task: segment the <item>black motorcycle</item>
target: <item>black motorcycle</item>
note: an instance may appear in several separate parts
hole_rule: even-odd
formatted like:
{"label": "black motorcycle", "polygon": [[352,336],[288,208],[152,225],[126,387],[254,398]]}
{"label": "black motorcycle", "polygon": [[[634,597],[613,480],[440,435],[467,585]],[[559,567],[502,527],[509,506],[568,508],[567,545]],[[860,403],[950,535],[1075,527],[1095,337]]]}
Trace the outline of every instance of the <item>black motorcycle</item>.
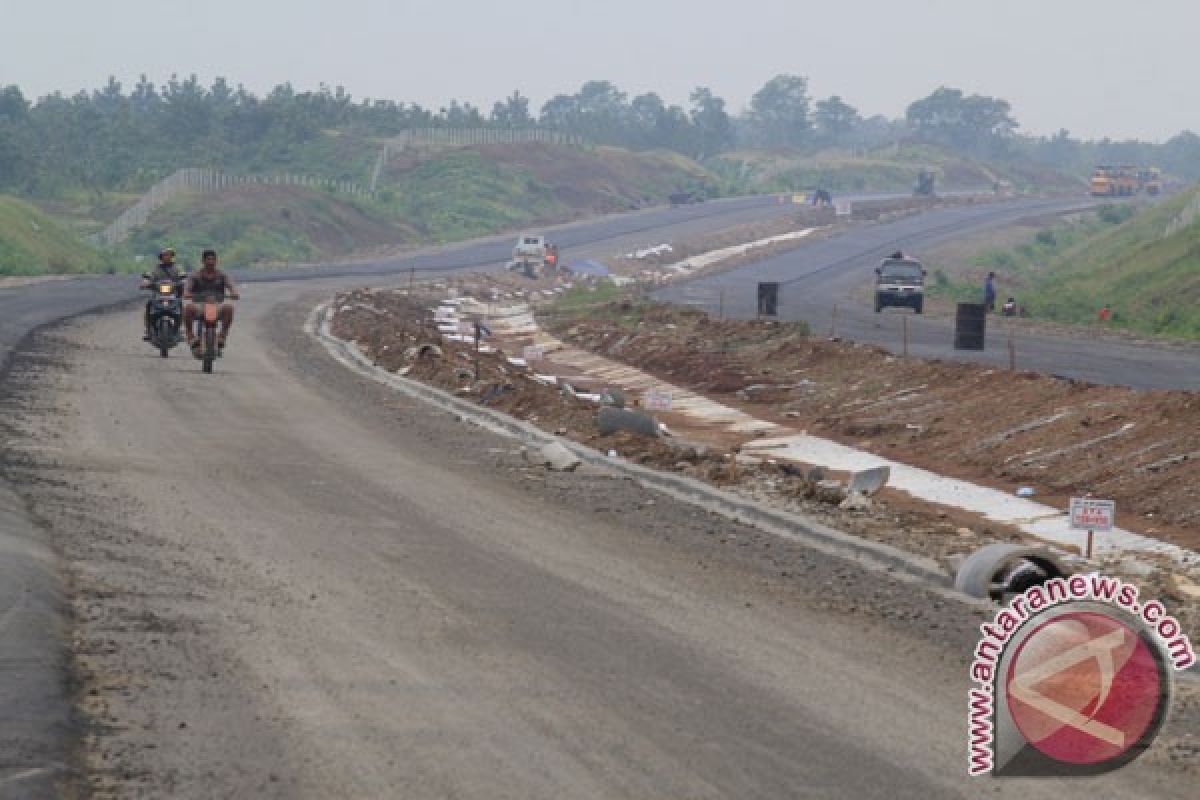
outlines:
{"label": "black motorcycle", "polygon": [[179,286],[177,282],[170,279],[161,278],[153,279],[146,275],[147,284],[143,287],[153,292],[148,311],[149,333],[149,342],[159,350],[161,358],[167,358],[170,350],[182,341],[182,301],[179,295]]}

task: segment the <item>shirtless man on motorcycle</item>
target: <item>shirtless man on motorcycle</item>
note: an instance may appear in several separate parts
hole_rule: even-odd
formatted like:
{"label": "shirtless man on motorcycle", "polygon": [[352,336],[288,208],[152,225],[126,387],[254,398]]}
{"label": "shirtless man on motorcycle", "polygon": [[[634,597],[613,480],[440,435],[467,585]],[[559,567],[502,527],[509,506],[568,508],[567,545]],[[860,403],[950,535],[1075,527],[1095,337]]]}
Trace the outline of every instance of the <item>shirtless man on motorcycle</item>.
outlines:
{"label": "shirtless man on motorcycle", "polygon": [[195,323],[199,310],[196,301],[203,302],[210,299],[219,304],[219,318],[221,325],[217,339],[218,353],[223,351],[232,324],[234,313],[232,305],[224,301],[227,295],[234,300],[240,299],[240,295],[228,274],[217,268],[217,253],[210,249],[202,253],[202,268],[190,274],[184,293],[185,306],[184,311],[184,325],[189,347],[195,351],[201,344],[196,336]]}

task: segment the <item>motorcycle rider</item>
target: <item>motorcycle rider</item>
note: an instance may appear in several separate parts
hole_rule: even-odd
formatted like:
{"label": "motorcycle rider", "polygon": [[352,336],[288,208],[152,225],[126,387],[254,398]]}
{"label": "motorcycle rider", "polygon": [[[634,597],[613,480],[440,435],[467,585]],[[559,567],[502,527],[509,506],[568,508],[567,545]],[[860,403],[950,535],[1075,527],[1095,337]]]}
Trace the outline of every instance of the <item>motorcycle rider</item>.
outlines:
{"label": "motorcycle rider", "polygon": [[201,345],[195,333],[195,320],[199,309],[194,301],[196,299],[203,301],[210,298],[220,305],[218,316],[221,324],[217,339],[218,355],[223,351],[233,320],[233,306],[225,301],[226,293],[234,300],[240,299],[240,295],[228,274],[217,268],[218,257],[215,250],[209,249],[202,253],[202,268],[190,274],[183,296],[186,303],[184,310],[184,325],[189,347],[195,350]]}
{"label": "motorcycle rider", "polygon": [[[176,255],[174,248],[166,247],[158,253],[158,263],[152,271],[144,274],[140,289],[153,289],[159,281],[170,280],[175,284],[177,296],[182,296],[183,288],[187,275],[179,266],[174,263]],[[155,299],[152,295],[147,301],[144,316],[144,330],[143,341],[150,341],[151,337],[150,326],[150,314]]]}

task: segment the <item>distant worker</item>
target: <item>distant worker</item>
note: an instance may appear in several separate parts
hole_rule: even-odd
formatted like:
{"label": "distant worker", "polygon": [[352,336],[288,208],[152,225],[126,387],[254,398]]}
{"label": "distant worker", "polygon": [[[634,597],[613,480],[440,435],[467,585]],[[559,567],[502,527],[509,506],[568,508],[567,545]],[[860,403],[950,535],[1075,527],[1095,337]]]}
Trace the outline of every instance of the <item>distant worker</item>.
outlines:
{"label": "distant worker", "polygon": [[1004,304],[1002,308],[1002,315],[1008,317],[1013,317],[1018,315],[1018,306],[1014,298],[1010,296]]}
{"label": "distant worker", "polygon": [[994,312],[996,303],[995,276],[995,272],[989,272],[985,281],[984,288],[984,303],[985,307],[988,312]]}
{"label": "distant worker", "polygon": [[[153,289],[159,281],[170,280],[176,285],[176,296],[182,296],[184,282],[186,275],[182,269],[175,263],[176,253],[173,248],[168,247],[161,250],[158,255],[159,260],[154,270],[144,275],[140,286],[144,289]],[[150,342],[150,310],[155,299],[153,295],[147,302],[143,319],[144,327],[143,339]]]}
{"label": "distant worker", "polygon": [[1105,323],[1109,322],[1112,318],[1112,311],[1109,304],[1105,304],[1100,310],[1098,314],[1098,318],[1100,322]]}
{"label": "distant worker", "polygon": [[210,249],[203,252],[201,269],[190,274],[183,298],[187,303],[184,309],[184,325],[189,347],[196,350],[201,344],[195,333],[195,322],[198,310],[195,300],[202,302],[211,300],[219,305],[219,318],[221,326],[217,339],[218,354],[224,349],[233,319],[233,306],[225,302],[226,293],[236,301],[240,296],[232,280],[225,272],[217,268],[217,253]]}

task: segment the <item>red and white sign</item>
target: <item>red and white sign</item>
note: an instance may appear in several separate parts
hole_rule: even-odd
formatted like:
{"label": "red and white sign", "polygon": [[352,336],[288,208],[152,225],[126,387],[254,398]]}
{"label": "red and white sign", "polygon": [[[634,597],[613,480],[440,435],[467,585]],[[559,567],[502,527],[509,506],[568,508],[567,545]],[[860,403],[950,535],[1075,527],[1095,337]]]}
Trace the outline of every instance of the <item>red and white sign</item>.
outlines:
{"label": "red and white sign", "polygon": [[1092,498],[1070,498],[1070,524],[1073,529],[1106,532],[1113,530],[1115,523],[1115,501]]}
{"label": "red and white sign", "polygon": [[649,390],[642,395],[642,406],[646,409],[652,411],[670,411],[672,407],[672,397],[670,393],[661,391]]}

